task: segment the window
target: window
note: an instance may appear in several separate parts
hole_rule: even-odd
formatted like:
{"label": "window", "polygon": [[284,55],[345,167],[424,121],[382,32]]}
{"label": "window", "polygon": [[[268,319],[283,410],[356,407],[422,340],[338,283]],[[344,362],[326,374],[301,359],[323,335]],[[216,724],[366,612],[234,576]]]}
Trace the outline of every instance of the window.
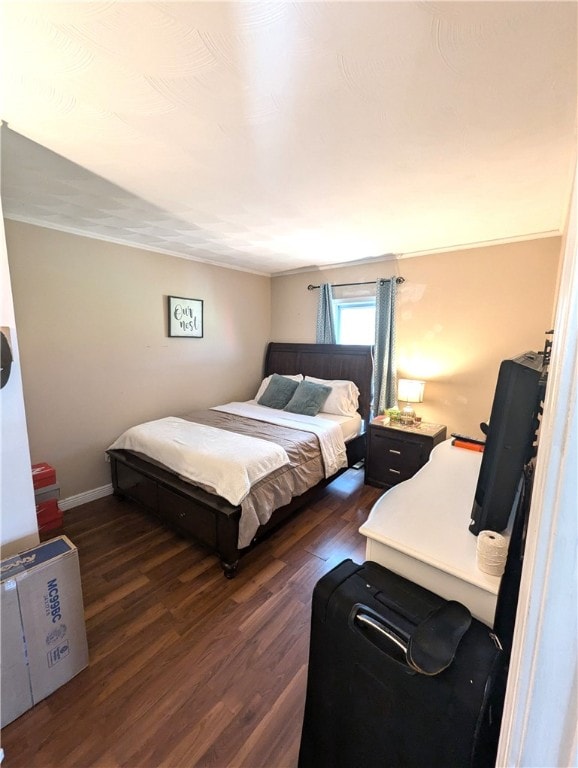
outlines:
{"label": "window", "polygon": [[375,298],[353,299],[334,299],[337,344],[368,344],[373,345],[375,341]]}

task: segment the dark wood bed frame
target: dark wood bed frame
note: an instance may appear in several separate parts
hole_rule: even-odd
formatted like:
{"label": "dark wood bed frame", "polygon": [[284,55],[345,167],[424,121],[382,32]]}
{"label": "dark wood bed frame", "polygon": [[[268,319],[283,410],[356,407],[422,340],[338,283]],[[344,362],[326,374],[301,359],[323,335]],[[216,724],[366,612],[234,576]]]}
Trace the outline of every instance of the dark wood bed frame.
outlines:
{"label": "dark wood bed frame", "polygon": [[[126,450],[109,450],[114,494],[119,497],[131,499],[158,517],[168,526],[180,533],[190,537],[219,556],[225,574],[229,579],[235,575],[240,557],[294,512],[313,500],[320,490],[337,477],[343,470],[323,481],[274,512],[268,522],[260,527],[251,545],[241,550],[237,546],[241,506],[233,506],[221,497],[202,490],[142,456]],[[372,347],[357,345],[327,345],[271,342],[268,346],[265,360],[264,373],[294,374],[298,373],[324,379],[341,379],[354,381],[360,390],[359,411],[364,421],[363,433],[347,443],[348,466],[352,466],[365,456],[365,431],[371,405]]]}

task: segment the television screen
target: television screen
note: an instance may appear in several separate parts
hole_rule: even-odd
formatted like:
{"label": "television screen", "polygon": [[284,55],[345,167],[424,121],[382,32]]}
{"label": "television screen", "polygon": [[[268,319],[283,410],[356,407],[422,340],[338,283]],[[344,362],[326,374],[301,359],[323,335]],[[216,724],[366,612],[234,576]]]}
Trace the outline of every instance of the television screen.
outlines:
{"label": "television screen", "polygon": [[486,440],[476,488],[469,530],[476,536],[481,530],[503,531],[507,526],[525,466],[533,455],[541,401],[544,394],[544,352],[528,352],[501,362],[489,422],[486,431]]}

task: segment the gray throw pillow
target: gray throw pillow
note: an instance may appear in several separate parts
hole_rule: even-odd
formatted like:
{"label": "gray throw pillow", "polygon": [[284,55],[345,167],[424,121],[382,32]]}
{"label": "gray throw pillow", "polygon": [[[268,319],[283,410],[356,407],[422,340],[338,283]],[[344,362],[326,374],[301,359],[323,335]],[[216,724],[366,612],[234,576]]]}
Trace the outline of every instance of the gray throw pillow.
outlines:
{"label": "gray throw pillow", "polygon": [[331,393],[331,387],[304,380],[299,383],[291,399],[284,408],[285,411],[298,414],[314,416],[319,412]]}
{"label": "gray throw pillow", "polygon": [[273,374],[269,383],[262,395],[258,400],[258,404],[272,408],[283,409],[289,402],[298,386],[298,382],[283,376],[277,374]]}

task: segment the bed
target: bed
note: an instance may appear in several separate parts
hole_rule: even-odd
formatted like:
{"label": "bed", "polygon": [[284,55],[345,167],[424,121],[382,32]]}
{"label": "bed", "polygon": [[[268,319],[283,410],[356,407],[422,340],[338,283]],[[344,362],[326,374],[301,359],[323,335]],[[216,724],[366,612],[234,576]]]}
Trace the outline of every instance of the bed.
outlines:
{"label": "bed", "polygon": [[[371,405],[372,347],[359,345],[327,345],[272,342],[268,345],[265,360],[264,375],[300,376],[326,381],[352,381],[359,389],[358,428],[345,441],[345,464],[327,476],[322,471],[312,487],[310,479],[292,479],[291,495],[283,484],[287,474],[282,466],[257,482],[251,490],[255,497],[235,505],[201,483],[197,484],[154,458],[138,450],[115,447],[116,441],[107,452],[110,459],[113,490],[117,497],[131,499],[160,519],[165,525],[193,539],[219,557],[225,576],[230,579],[235,575],[241,555],[248,551],[295,512],[314,500],[321,490],[347,468],[359,462],[365,456],[365,431]],[[193,423],[192,429],[215,429],[238,433],[238,437],[230,435],[231,440],[243,440],[244,430],[257,426],[260,437],[271,441],[270,427],[257,416],[258,425],[254,423],[255,400],[244,404],[228,404],[220,408],[190,414],[184,419]],[[293,435],[309,436],[309,448],[322,439],[315,432],[319,427],[304,426],[302,434],[298,424],[285,426],[281,422],[272,428],[279,431],[274,440],[286,449],[293,464]],[[256,529],[249,527],[250,542],[242,509],[248,504],[259,518]],[[273,510],[261,515],[261,506],[268,502],[274,496]],[[315,458],[310,453],[306,465],[317,471]]]}

